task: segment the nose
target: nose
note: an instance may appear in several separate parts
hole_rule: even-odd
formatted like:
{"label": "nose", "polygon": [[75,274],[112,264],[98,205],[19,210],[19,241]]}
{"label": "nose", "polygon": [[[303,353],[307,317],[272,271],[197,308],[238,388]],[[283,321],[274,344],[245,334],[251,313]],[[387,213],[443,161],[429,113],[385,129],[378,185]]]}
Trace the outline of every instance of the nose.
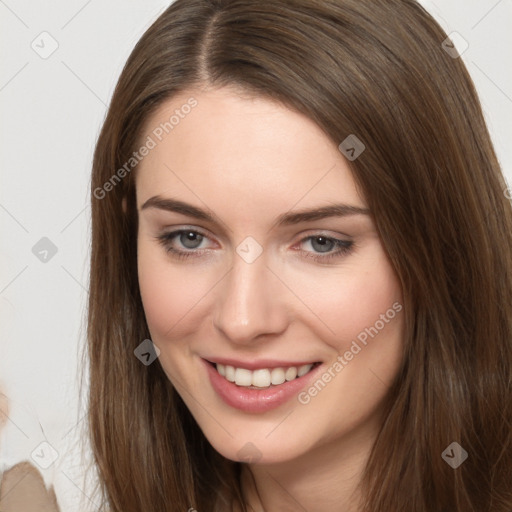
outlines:
{"label": "nose", "polygon": [[284,332],[287,326],[288,320],[285,301],[286,297],[284,286],[268,267],[265,259],[262,255],[250,264],[235,254],[232,268],[220,284],[215,304],[214,325],[226,338],[235,343],[247,344],[266,336],[278,335]]}

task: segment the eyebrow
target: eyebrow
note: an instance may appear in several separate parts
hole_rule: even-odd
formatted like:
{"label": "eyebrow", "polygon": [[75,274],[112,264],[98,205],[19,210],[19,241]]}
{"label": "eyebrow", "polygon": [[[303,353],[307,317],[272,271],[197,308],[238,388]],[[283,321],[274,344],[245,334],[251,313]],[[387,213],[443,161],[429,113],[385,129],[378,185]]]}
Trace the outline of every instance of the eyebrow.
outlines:
{"label": "eyebrow", "polygon": [[[273,227],[293,225],[303,222],[314,221],[332,217],[343,217],[355,215],[370,215],[370,209],[346,204],[333,204],[325,206],[309,209],[287,212],[279,216],[274,222]],[[141,207],[141,211],[150,208],[154,208],[185,215],[200,220],[215,223],[215,216],[202,209],[182,201],[170,198],[163,198],[159,196],[154,196],[145,201]]]}

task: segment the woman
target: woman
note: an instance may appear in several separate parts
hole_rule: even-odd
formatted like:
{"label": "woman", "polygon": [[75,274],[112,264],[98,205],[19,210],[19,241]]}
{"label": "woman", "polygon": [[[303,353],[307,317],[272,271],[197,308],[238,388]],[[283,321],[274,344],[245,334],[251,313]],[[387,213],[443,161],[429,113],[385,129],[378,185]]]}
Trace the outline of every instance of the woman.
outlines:
{"label": "woman", "polygon": [[512,209],[474,87],[460,58],[437,23],[413,0],[262,1],[176,0],[139,40],[121,75],[96,147],[92,177],[92,254],[88,329],[90,364],[90,423],[92,446],[107,510],[275,511],[290,510],[504,512],[512,511],[511,402],[512,362]]}

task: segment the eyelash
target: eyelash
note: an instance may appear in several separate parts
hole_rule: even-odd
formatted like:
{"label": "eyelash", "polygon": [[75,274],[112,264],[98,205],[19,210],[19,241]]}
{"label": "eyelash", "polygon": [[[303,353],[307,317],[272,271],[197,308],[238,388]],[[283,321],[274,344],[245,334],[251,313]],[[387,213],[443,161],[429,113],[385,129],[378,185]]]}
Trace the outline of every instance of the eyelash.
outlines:
{"label": "eyelash", "polygon": [[[325,262],[347,254],[353,249],[354,242],[348,241],[326,236],[321,234],[311,235],[301,239],[300,243],[317,238],[323,238],[334,243],[334,248],[338,248],[332,252],[326,253],[313,253],[309,251],[300,250],[306,258],[319,262]],[[166,233],[155,237],[164,248],[167,253],[171,253],[173,257],[180,259],[186,259],[192,257],[199,257],[198,253],[205,251],[191,249],[187,251],[176,249],[171,246],[172,240],[178,235],[185,233],[193,233],[208,238],[205,234],[194,229],[181,229]]]}

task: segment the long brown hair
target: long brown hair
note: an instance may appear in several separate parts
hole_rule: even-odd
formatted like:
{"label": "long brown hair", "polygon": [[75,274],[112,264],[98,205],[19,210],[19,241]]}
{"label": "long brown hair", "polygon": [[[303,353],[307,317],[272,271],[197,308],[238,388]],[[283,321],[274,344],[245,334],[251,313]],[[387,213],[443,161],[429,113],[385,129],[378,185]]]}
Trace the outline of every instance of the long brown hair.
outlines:
{"label": "long brown hair", "polygon": [[[234,86],[251,94],[275,100],[310,117],[337,146],[352,133],[365,144],[366,150],[350,164],[355,179],[372,211],[380,238],[402,284],[406,324],[404,362],[390,390],[385,419],[370,456],[363,479],[366,512],[511,512],[512,504],[512,209],[476,92],[462,60],[441,47],[447,35],[424,9],[412,0],[177,0],[152,24],[135,47],[120,76],[95,150],[92,174],[92,245],[88,323],[88,353],[90,360],[89,423],[92,447],[106,507],[114,512],[230,510],[230,502],[246,510],[239,479],[241,464],[224,459],[211,447],[158,363],[145,367],[132,352],[149,335],[138,287],[136,255],[137,212],[135,206],[134,173],[126,165],[136,148],[143,124],[157,107],[177,93],[198,86]],[[454,470],[441,455],[455,441],[469,454],[467,460]]]}

